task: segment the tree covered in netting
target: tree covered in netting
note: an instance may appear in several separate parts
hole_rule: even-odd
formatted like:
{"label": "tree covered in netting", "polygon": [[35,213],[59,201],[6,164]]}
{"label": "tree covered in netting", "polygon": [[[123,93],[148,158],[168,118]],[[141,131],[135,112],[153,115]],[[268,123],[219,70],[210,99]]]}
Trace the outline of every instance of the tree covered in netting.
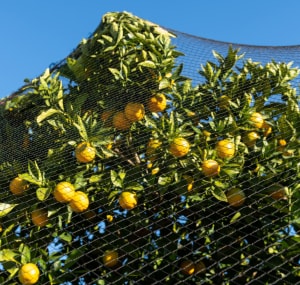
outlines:
{"label": "tree covered in netting", "polygon": [[154,24],[125,12],[104,14],[100,24],[90,38],[84,39],[69,57],[51,70],[47,69],[40,77],[28,81],[18,94],[2,100],[0,107],[0,181],[1,185],[0,208],[1,237],[0,260],[0,284],[252,284],[295,284],[299,282],[300,270],[299,258],[300,198],[299,132],[300,128],[299,91],[292,82],[298,77],[300,70],[291,63],[271,61],[265,64],[254,61],[230,46],[225,54],[212,50],[214,59],[199,66],[197,83],[183,73],[184,64],[177,61],[185,55],[173,45],[172,40],[176,35]]}

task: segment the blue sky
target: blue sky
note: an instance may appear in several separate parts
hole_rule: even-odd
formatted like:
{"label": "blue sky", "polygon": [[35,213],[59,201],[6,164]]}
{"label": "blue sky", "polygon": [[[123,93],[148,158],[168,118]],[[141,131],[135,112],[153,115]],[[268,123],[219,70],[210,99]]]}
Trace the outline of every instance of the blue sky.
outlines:
{"label": "blue sky", "polygon": [[115,11],[127,11],[165,27],[206,38],[228,42],[256,45],[270,46],[300,45],[299,20],[300,0],[274,0],[270,1],[264,0],[254,0],[250,1],[238,0],[153,0],[149,1],[137,0],[89,0],[85,1],[73,0],[53,0],[49,1],[33,0],[2,0],[0,4],[0,98],[4,97],[21,87],[25,78],[31,79],[39,75],[51,64],[59,61],[68,55],[82,39],[88,37],[98,24],[105,13]]}

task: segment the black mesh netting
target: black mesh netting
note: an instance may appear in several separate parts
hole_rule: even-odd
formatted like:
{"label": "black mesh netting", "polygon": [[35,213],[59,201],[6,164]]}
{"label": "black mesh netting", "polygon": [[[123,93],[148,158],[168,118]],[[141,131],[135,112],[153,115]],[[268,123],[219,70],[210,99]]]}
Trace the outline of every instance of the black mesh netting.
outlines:
{"label": "black mesh netting", "polygon": [[84,39],[68,57],[0,102],[1,125],[0,172],[1,197],[0,204],[0,284],[125,284],[300,284],[300,219],[299,80],[300,47],[263,47],[231,44],[203,39],[166,29],[125,12],[121,13],[107,13],[91,37]]}

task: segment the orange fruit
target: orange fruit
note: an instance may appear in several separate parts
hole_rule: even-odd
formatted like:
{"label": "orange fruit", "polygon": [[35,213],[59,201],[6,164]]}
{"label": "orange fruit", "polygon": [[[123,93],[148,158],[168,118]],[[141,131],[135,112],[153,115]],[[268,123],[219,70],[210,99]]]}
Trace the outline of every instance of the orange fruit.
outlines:
{"label": "orange fruit", "polygon": [[218,98],[218,105],[220,109],[225,109],[229,107],[230,105],[230,98],[226,95],[222,95],[222,96]]}
{"label": "orange fruit", "polygon": [[85,193],[81,191],[76,191],[73,197],[69,203],[69,205],[73,212],[79,213],[83,212],[88,209],[89,205],[89,199],[86,193]]}
{"label": "orange fruit", "polygon": [[125,191],[121,193],[119,197],[119,203],[122,209],[130,210],[137,206],[137,199],[136,194],[135,194],[131,192]]}
{"label": "orange fruit", "polygon": [[105,252],[102,259],[105,266],[110,268],[113,267],[118,264],[118,252],[113,250],[109,250]]}
{"label": "orange fruit", "polygon": [[246,198],[244,193],[241,189],[237,188],[231,188],[227,193],[226,192],[227,200],[230,206],[235,207],[239,207],[243,205],[245,201]]}
{"label": "orange fruit", "polygon": [[9,187],[10,191],[15,195],[18,196],[22,195],[27,189],[28,191],[29,186],[29,182],[19,177],[16,177],[10,182]]}
{"label": "orange fruit", "polygon": [[151,174],[154,175],[156,175],[160,170],[160,168],[159,167],[155,167],[157,168],[153,168],[151,171]]}
{"label": "orange fruit", "polygon": [[114,111],[112,110],[105,110],[102,112],[100,117],[103,122],[104,122],[108,121],[113,114]]}
{"label": "orange fruit", "polygon": [[186,139],[181,137],[176,137],[178,138],[173,139],[169,146],[169,150],[172,155],[176,157],[182,157],[186,155],[189,152],[190,148],[190,144]]}
{"label": "orange fruit", "polygon": [[278,183],[276,183],[268,188],[269,195],[275,200],[282,200],[280,199],[286,200],[287,198],[287,193],[286,188],[282,185]]}
{"label": "orange fruit", "polygon": [[253,147],[256,143],[256,142],[260,137],[258,133],[254,131],[250,131],[252,132],[247,132],[243,137],[243,142],[249,147]]}
{"label": "orange fruit", "polygon": [[146,152],[146,154],[150,161],[154,161],[156,159],[157,155],[155,155],[157,151],[157,150],[161,145],[162,144],[159,140],[155,139],[150,139],[147,145]]}
{"label": "orange fruit", "polygon": [[30,138],[28,134],[27,133],[24,137],[22,146],[25,150],[26,149],[29,147],[30,142]]}
{"label": "orange fruit", "polygon": [[131,123],[126,117],[124,112],[122,111],[118,111],[113,117],[113,126],[118,130],[128,130],[130,128],[131,124]]}
{"label": "orange fruit", "polygon": [[147,106],[150,112],[161,112],[165,110],[167,105],[167,103],[165,95],[161,93],[160,93],[153,96],[148,100],[148,104]]}
{"label": "orange fruit", "polygon": [[113,146],[113,143],[110,143],[106,145],[106,149],[111,150]]}
{"label": "orange fruit", "polygon": [[206,177],[212,177],[218,175],[220,172],[220,166],[218,162],[214,160],[208,159],[210,160],[207,160],[203,161],[202,166],[202,171]]}
{"label": "orange fruit", "polygon": [[198,261],[200,262],[195,263],[195,267],[194,274],[198,274],[198,273],[200,274],[205,272],[206,271],[206,267],[204,263],[202,261]]}
{"label": "orange fruit", "polygon": [[187,184],[187,191],[189,192],[193,190],[194,178],[192,176],[188,175],[183,175],[183,178],[186,180]]}
{"label": "orange fruit", "polygon": [[106,215],[106,218],[108,222],[112,222],[114,217],[111,215]]}
{"label": "orange fruit", "polygon": [[287,144],[286,140],[282,139],[279,139],[278,141],[278,145],[277,150],[280,151],[284,151],[285,148]]}
{"label": "orange fruit", "polygon": [[282,139],[279,139],[278,141],[278,145],[281,146],[286,146],[287,144],[286,140]]}
{"label": "orange fruit", "polygon": [[95,148],[91,146],[89,142],[80,142],[75,149],[75,154],[77,161],[83,163],[87,163],[92,162],[95,158],[96,154],[96,150]]}
{"label": "orange fruit", "polygon": [[264,128],[264,137],[266,137],[272,133],[272,128],[268,123],[264,121],[262,128],[263,130]]}
{"label": "orange fruit", "polygon": [[186,275],[192,275],[194,273],[195,269],[195,265],[192,261],[188,260],[184,260],[186,261],[181,262],[180,267],[182,273]]}
{"label": "orange fruit", "polygon": [[59,183],[58,183],[55,188],[53,193],[54,197],[58,202],[65,203],[70,202],[73,197],[75,193],[75,187],[71,183],[64,181]]}
{"label": "orange fruit", "polygon": [[39,269],[35,264],[31,263],[26,263],[28,264],[23,264],[18,273],[18,278],[19,280],[22,285],[32,285],[37,283],[39,279],[40,275],[40,273]]}
{"label": "orange fruit", "polygon": [[87,210],[89,211],[85,211],[83,215],[85,218],[85,219],[90,220],[92,220],[96,218],[97,217],[97,213],[96,212],[92,210]]}
{"label": "orange fruit", "polygon": [[48,223],[48,211],[44,209],[36,209],[32,211],[31,216],[31,217],[33,224],[37,226],[42,227],[46,226]]}
{"label": "orange fruit", "polygon": [[235,154],[235,145],[232,141],[228,139],[224,139],[224,140],[219,141],[216,146],[216,150],[218,157],[223,158],[230,158],[234,156]]}
{"label": "orange fruit", "polygon": [[205,137],[208,138],[212,135],[211,134],[209,131],[206,130],[202,130],[204,131],[202,132]]}
{"label": "orange fruit", "polygon": [[257,112],[253,112],[255,113],[252,113],[249,120],[250,120],[251,124],[257,128],[263,128],[264,124],[264,120],[263,116],[259,113]]}
{"label": "orange fruit", "polygon": [[128,120],[132,122],[134,122],[142,120],[144,118],[145,112],[144,105],[139,103],[129,102],[125,107],[125,115]]}

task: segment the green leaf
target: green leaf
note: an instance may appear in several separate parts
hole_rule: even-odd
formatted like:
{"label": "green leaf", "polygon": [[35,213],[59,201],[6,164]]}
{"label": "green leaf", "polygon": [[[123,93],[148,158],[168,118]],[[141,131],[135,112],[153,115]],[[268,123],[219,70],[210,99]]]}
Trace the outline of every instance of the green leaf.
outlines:
{"label": "green leaf", "polygon": [[60,82],[60,87],[58,92],[57,95],[58,104],[61,110],[64,110],[63,97],[63,88],[61,80]]}
{"label": "green leaf", "polygon": [[89,183],[97,183],[101,181],[102,179],[102,175],[92,175],[89,179]]}
{"label": "green leaf", "polygon": [[172,182],[172,178],[168,176],[160,176],[158,180],[158,184],[163,186],[171,183]]}
{"label": "green leaf", "polygon": [[73,122],[74,127],[76,127],[79,133],[79,134],[84,141],[88,141],[88,137],[86,129],[84,124],[80,116],[79,115],[75,118],[77,119],[77,123]]}
{"label": "green leaf", "polygon": [[51,188],[45,187],[39,187],[36,191],[37,198],[41,201],[42,201],[46,200],[49,196],[51,192]]}
{"label": "green leaf", "polygon": [[108,68],[109,71],[114,75],[115,79],[119,79],[123,77],[122,76],[119,70],[115,68]]}
{"label": "green leaf", "polygon": [[110,193],[108,197],[108,200],[111,200],[115,198],[119,193],[119,191],[117,190],[115,190],[111,192]]}
{"label": "green leaf", "polygon": [[225,192],[219,188],[215,188],[211,190],[213,196],[220,201],[227,202],[227,198]]}
{"label": "green leaf", "polygon": [[156,68],[156,64],[152,61],[148,60],[141,62],[137,65],[150,68]]}
{"label": "green leaf", "polygon": [[231,217],[230,223],[234,223],[237,219],[241,217],[241,213],[240,212],[236,212],[232,218]]}
{"label": "green leaf", "polygon": [[0,203],[0,217],[1,217],[5,216],[12,211],[14,207],[18,205],[19,204],[12,204],[4,203]]}
{"label": "green leaf", "polygon": [[41,114],[37,116],[36,120],[39,125],[43,120],[44,120],[49,117],[55,114],[61,113],[59,114],[63,113],[62,112],[56,109],[52,108],[49,109],[45,111],[41,112]]}
{"label": "green leaf", "polygon": [[215,182],[214,180],[214,185],[219,188],[223,189],[227,189],[229,187],[220,181],[216,180]]}
{"label": "green leaf", "polygon": [[64,268],[67,269],[71,267],[76,263],[79,258],[83,256],[85,252],[84,251],[82,246],[80,249],[75,249],[71,251],[68,255],[68,257],[66,261],[65,262]]}
{"label": "green leaf", "polygon": [[17,263],[19,263],[15,258],[20,254],[10,249],[2,249],[0,252],[0,262],[4,262],[11,261]]}
{"label": "green leaf", "polygon": [[27,181],[33,184],[35,184],[39,186],[43,185],[42,184],[36,177],[31,175],[28,173],[25,173],[17,175],[22,179]]}
{"label": "green leaf", "polygon": [[111,181],[114,186],[122,188],[121,187],[123,186],[121,178],[120,178],[118,173],[116,171],[112,170],[111,169],[110,175],[111,173]]}
{"label": "green leaf", "polygon": [[128,184],[127,185],[125,189],[127,190],[138,191],[144,190],[144,187],[140,184],[136,182],[131,182]]}
{"label": "green leaf", "polygon": [[31,254],[30,249],[28,246],[23,243],[19,246],[19,251],[21,255],[21,263],[24,264],[30,262],[31,258]]}
{"label": "green leaf", "polygon": [[165,78],[164,78],[160,81],[159,86],[159,90],[161,90],[169,87],[170,85],[169,80]]}
{"label": "green leaf", "polygon": [[238,169],[234,169],[224,168],[221,170],[224,172],[229,176],[234,176],[238,174],[239,174],[240,171]]}
{"label": "green leaf", "polygon": [[59,235],[59,238],[64,241],[69,242],[73,241],[72,240],[72,235],[70,233],[64,232],[63,233]]}

